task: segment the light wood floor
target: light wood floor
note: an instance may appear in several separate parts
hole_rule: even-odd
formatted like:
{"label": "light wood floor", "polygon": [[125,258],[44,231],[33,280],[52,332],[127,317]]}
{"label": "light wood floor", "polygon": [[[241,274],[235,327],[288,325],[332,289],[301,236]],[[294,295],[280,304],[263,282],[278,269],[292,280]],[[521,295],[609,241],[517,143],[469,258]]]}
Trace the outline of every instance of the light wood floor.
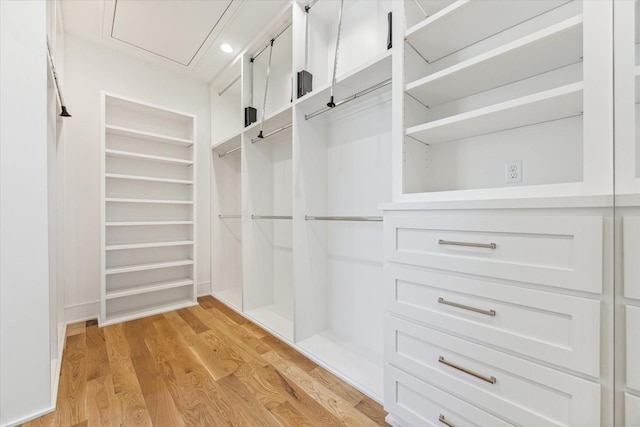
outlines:
{"label": "light wood floor", "polygon": [[22,426],[219,426],[360,426],[383,425],[385,413],[379,405],[211,297],[203,297],[198,306],[99,329],[94,321],[69,326],[62,363],[56,411]]}

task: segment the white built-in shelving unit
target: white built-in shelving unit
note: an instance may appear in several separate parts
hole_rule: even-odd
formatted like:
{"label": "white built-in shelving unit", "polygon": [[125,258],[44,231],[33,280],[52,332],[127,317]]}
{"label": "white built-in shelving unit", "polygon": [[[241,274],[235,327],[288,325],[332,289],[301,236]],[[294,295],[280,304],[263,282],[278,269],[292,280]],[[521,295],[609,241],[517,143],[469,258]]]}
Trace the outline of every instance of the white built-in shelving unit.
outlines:
{"label": "white built-in shelving unit", "polygon": [[[612,156],[603,140],[608,139],[611,121],[606,112],[611,106],[598,97],[611,92],[607,50],[602,48],[609,27],[602,25],[597,6],[589,2],[559,0],[511,2],[491,1],[413,1],[397,2],[397,13],[407,17],[401,47],[403,53],[394,56],[394,93],[399,94],[396,109],[404,113],[394,115],[396,135],[403,135],[403,145],[396,147],[394,199],[403,201],[458,200],[559,195],[607,194],[611,186],[611,167],[602,168],[601,160]],[[506,181],[505,164],[511,161],[521,161],[521,181],[515,183]]]}
{"label": "white built-in shelving unit", "polygon": [[[211,85],[213,118],[212,171],[212,282],[213,295],[375,399],[382,401],[382,218],[377,203],[391,201],[391,92],[392,50],[388,50],[388,14],[392,8],[391,1],[346,0],[344,5],[334,93],[336,108],[327,108],[331,93],[340,1],[320,0],[316,2],[294,2],[283,10],[281,16]],[[313,74],[313,91],[297,98],[297,73],[303,69]],[[262,122],[266,73],[271,39],[274,39],[266,105]],[[252,105],[257,111],[257,121],[244,127],[243,108]]]}
{"label": "white built-in shelving unit", "polygon": [[101,282],[101,308],[100,325],[106,325],[196,304],[195,249],[196,228],[195,207],[195,120],[194,116],[108,93],[102,93],[102,135]]}

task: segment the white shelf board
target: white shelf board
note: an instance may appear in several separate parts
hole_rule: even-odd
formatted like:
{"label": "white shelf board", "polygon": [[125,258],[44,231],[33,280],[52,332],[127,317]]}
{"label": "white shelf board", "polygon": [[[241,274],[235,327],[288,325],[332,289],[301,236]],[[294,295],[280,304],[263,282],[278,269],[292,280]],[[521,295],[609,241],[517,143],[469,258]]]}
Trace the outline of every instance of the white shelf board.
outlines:
{"label": "white shelf board", "polygon": [[140,199],[118,198],[105,198],[105,202],[116,203],[135,203],[158,204],[178,204],[191,205],[195,203],[193,201],[185,200],[171,200],[149,199]]}
{"label": "white shelf board", "polygon": [[579,82],[501,103],[416,126],[407,129],[406,134],[411,137],[428,144],[432,144],[461,139],[534,124],[570,117],[581,114],[583,105],[582,98],[582,92],[583,84]]}
{"label": "white shelf board", "polygon": [[[334,93],[334,103],[384,81],[391,78],[392,74],[392,50],[388,50],[356,68],[336,77],[336,85]],[[330,94],[331,84],[330,83],[315,89],[311,92],[296,100],[296,108],[305,114],[309,114],[320,109],[325,107],[330,98]],[[373,93],[383,92],[383,88]],[[389,90],[389,86],[385,90]]]}
{"label": "white shelf board", "polygon": [[348,382],[366,393],[376,400],[381,402],[383,397],[383,360],[382,355],[375,355],[370,351],[359,348],[348,342],[340,339],[327,330],[299,342],[298,346],[308,353]]}
{"label": "white shelf board", "polygon": [[273,305],[269,305],[245,311],[247,316],[265,329],[282,338],[289,342],[293,341],[293,320],[285,316],[279,311],[277,307]]}
{"label": "white shelf board", "polygon": [[139,130],[113,125],[105,125],[105,130],[107,134],[117,135],[122,136],[153,141],[157,142],[175,144],[189,146],[193,144],[192,140],[163,135]]}
{"label": "white shelf board", "polygon": [[640,102],[640,65],[636,65],[634,70],[635,82],[635,101],[636,103]]}
{"label": "white shelf board", "polygon": [[213,142],[211,148],[217,151],[223,152],[227,150],[241,145],[241,135],[244,130],[239,133],[232,135],[215,142]]}
{"label": "white shelf board", "polygon": [[242,309],[242,287],[235,287],[221,290],[216,290],[212,292],[213,296],[227,305],[239,311],[243,310]]}
{"label": "white shelf board", "polygon": [[181,300],[163,304],[155,304],[147,306],[137,307],[133,309],[125,310],[106,314],[106,321],[100,324],[101,327],[150,316],[167,312],[198,305],[198,303],[190,299],[181,299]]}
{"label": "white shelf board", "polygon": [[120,250],[135,249],[153,248],[160,247],[183,246],[189,246],[194,244],[194,242],[190,240],[180,240],[178,241],[165,241],[155,242],[137,243],[129,244],[107,245],[105,248],[106,251]]}
{"label": "white shelf board", "polygon": [[577,16],[497,48],[406,85],[406,92],[418,99],[423,103],[431,106],[479,93],[508,83],[517,81],[581,61],[583,53],[582,44],[582,16]]}
{"label": "white shelf board", "polygon": [[428,61],[432,62],[502,31],[567,2],[567,0],[547,1],[507,2],[500,0],[459,0],[410,28],[406,32],[405,39],[425,57]]}
{"label": "white shelf board", "polygon": [[168,183],[179,184],[192,185],[194,181],[188,180],[175,179],[167,178],[151,177],[147,176],[131,175],[119,174],[109,173],[105,173],[106,178],[114,179],[135,180],[151,182]]}
{"label": "white shelf board", "polygon": [[193,165],[194,161],[168,157],[158,156],[147,154],[132,152],[125,151],[121,150],[105,149],[105,154],[108,156],[137,159],[156,162],[189,166]]}
{"label": "white shelf board", "polygon": [[116,226],[147,226],[170,225],[193,225],[193,221],[119,221],[117,222],[106,222],[105,225],[109,227]]}
{"label": "white shelf board", "polygon": [[106,300],[131,296],[141,294],[154,292],[169,289],[187,286],[193,286],[193,280],[189,278],[186,278],[182,280],[176,280],[146,284],[124,288],[111,290],[107,289],[106,292]]}
{"label": "white shelf board", "polygon": [[185,260],[180,260],[156,263],[149,263],[131,265],[127,266],[106,268],[105,273],[107,275],[124,273],[140,271],[152,270],[175,267],[189,265],[193,265],[195,261],[188,259],[183,259]]}
{"label": "white shelf board", "polygon": [[[263,133],[268,133],[272,131],[283,127],[292,123],[292,104],[287,104],[287,105],[279,109],[273,113],[267,114],[265,118]],[[258,117],[257,121],[244,129],[242,132],[251,138],[257,137],[261,124],[261,117]]]}

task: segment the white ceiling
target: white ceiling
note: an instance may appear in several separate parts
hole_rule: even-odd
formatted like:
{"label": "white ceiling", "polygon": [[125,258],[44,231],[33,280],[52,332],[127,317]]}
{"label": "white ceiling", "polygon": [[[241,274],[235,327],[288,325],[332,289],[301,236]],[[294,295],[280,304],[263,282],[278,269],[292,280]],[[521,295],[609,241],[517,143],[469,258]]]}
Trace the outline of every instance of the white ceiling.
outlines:
{"label": "white ceiling", "polygon": [[[266,26],[282,12],[291,0],[61,0],[64,32],[99,43],[137,57],[152,61],[160,66],[179,71],[201,80],[210,82],[234,60],[246,47],[254,42],[255,37],[264,32]],[[226,42],[235,49],[231,54],[221,52],[219,46]]]}

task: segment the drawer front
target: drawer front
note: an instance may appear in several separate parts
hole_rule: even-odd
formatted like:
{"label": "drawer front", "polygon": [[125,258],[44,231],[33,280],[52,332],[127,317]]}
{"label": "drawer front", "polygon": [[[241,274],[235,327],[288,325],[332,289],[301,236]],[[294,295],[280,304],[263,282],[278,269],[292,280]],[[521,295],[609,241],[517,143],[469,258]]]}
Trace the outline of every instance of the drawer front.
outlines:
{"label": "drawer front", "polygon": [[625,393],[625,418],[624,425],[629,427],[634,426],[640,426],[640,397],[627,393]]}
{"label": "drawer front", "polygon": [[485,342],[489,345],[524,354],[555,365],[574,370],[596,377],[600,377],[600,302],[592,299],[569,296],[489,282],[478,278],[459,277],[446,274],[387,265],[385,272],[386,277],[385,296],[388,311],[449,332]]}
{"label": "drawer front", "polygon": [[385,369],[384,409],[390,414],[410,426],[423,426],[446,427],[444,421],[456,427],[475,427],[479,426],[506,427],[512,425],[475,407],[460,399],[391,365],[386,364]]}
{"label": "drawer front", "polygon": [[627,386],[640,392],[640,334],[638,331],[638,325],[640,325],[640,307],[626,305],[626,316],[626,372]]}
{"label": "drawer front", "polygon": [[601,217],[522,217],[516,216],[488,217],[396,216],[390,215],[385,218],[385,257],[387,261],[453,271],[596,293],[602,293],[602,246],[603,224]]}
{"label": "drawer front", "polygon": [[623,219],[622,231],[623,229],[623,261],[624,283],[624,293],[626,297],[631,298],[640,299],[640,262],[637,261],[640,260],[640,217],[626,216]]}
{"label": "drawer front", "polygon": [[385,315],[385,362],[394,365],[444,391],[455,395],[471,404],[516,424],[537,426],[600,425],[600,385],[595,383],[503,353],[391,315]]}

